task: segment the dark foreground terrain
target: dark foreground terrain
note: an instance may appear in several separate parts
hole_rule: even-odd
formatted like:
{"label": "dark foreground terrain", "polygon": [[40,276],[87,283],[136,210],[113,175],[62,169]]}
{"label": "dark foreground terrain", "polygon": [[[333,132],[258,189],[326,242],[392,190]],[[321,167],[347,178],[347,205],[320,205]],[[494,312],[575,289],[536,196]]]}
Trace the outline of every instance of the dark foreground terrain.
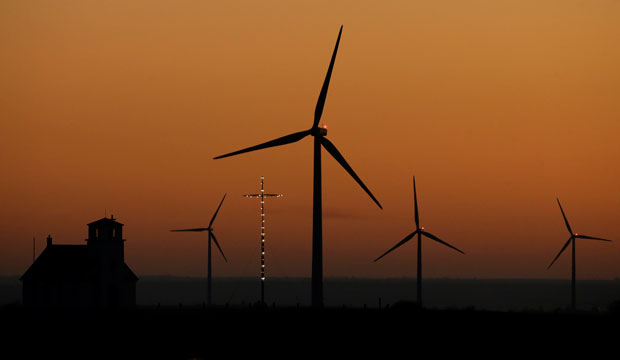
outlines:
{"label": "dark foreground terrain", "polygon": [[425,284],[425,301],[429,309],[419,310],[410,302],[400,301],[415,299],[415,281],[411,279],[325,279],[327,309],[317,310],[308,308],[310,279],[274,279],[267,285],[267,308],[252,306],[260,293],[255,279],[214,279],[214,302],[221,305],[211,308],[202,307],[205,296],[205,280],[197,278],[142,277],[138,283],[138,307],[133,310],[101,311],[37,311],[21,307],[21,286],[16,277],[0,280],[0,323],[2,330],[0,359],[76,358],[85,359],[248,359],[252,358],[335,359],[446,358],[558,358],[563,355],[598,359],[616,358],[620,337],[620,280],[582,281],[578,284],[578,313],[560,310],[569,304],[570,288],[568,280],[471,280],[429,279]]}
{"label": "dark foreground terrain", "polygon": [[589,356],[595,358],[614,350],[620,338],[620,316],[609,313],[592,313],[546,312],[536,313],[463,310],[420,310],[409,302],[384,309],[365,309],[329,308],[318,310],[303,308],[217,307],[213,308],[145,307],[132,310],[104,311],[34,311],[13,305],[0,309],[3,331],[3,353],[16,355],[1,358],[70,358],[167,359],[265,357],[307,358],[402,357],[413,357],[418,351],[430,358],[431,352],[440,357],[451,354],[460,356],[508,357],[552,354],[587,349]]}

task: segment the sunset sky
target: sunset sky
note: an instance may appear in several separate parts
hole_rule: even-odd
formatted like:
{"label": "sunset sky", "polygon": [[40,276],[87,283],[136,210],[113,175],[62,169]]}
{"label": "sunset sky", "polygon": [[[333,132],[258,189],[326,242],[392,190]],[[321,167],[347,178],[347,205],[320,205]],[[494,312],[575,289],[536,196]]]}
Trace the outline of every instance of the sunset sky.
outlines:
{"label": "sunset sky", "polygon": [[328,125],[328,136],[384,207],[381,211],[329,154],[323,150],[324,268],[325,277],[415,277],[416,246],[414,240],[376,263],[371,261],[414,230],[412,175],[416,176],[421,223],[427,230],[466,252],[465,256],[429,240],[423,243],[425,278],[570,278],[570,252],[565,252],[551,270],[546,269],[568,237],[556,200],[558,196],[574,231],[615,240],[611,243],[583,240],[577,242],[577,278],[620,278],[620,2],[615,0],[575,1],[562,0],[276,1],[117,0],[113,1],[1,1],[0,7],[0,275],[22,275],[32,261],[32,236],[40,254],[50,233],[56,243],[84,244],[88,223],[112,213],[124,226],[126,261],[138,276],[154,274],[206,276],[207,234],[170,233],[170,229],[206,226],[224,193],[228,194],[213,228],[230,263],[215,255],[214,276],[258,276],[260,228],[260,202],[240,195],[259,191],[260,175],[265,176],[265,192],[285,194],[283,198],[266,200],[266,276],[311,276],[312,138],[285,146],[218,160],[213,157],[311,127],[315,106],[340,26],[344,29],[321,123]]}

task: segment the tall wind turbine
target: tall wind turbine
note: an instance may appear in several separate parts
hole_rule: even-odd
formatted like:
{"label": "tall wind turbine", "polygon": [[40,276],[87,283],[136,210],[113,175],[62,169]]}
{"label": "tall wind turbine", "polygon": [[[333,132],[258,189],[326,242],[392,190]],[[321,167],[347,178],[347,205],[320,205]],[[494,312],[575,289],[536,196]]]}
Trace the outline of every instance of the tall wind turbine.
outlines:
{"label": "tall wind turbine", "polygon": [[562,253],[568,246],[568,245],[572,243],[572,272],[571,295],[571,306],[572,310],[576,310],[576,276],[575,253],[575,238],[586,239],[606,241],[610,242],[611,240],[583,235],[578,234],[573,232],[562,208],[559,199],[556,199],[561,210],[566,227],[570,235],[569,238],[560,251],[548,267],[547,270],[552,266]]}
{"label": "tall wind turbine", "polygon": [[242,196],[249,198],[259,198],[261,205],[261,266],[260,270],[261,290],[261,303],[265,304],[264,296],[265,282],[265,213],[264,204],[265,198],[270,197],[274,197],[276,198],[284,196],[281,194],[265,194],[264,189],[264,178],[265,177],[261,176],[261,192],[258,194],[247,194]]}
{"label": "tall wind turbine", "polygon": [[208,231],[208,255],[207,278],[207,304],[210,305],[212,304],[212,271],[211,240],[213,240],[223,257],[227,263],[227,260],[213,232],[213,228],[212,226],[215,219],[226,196],[225,194],[220,203],[209,224],[207,228],[196,228],[188,229],[170,230],[173,232],[199,232]]}
{"label": "tall wind turbine", "polygon": [[341,26],[326,76],[316,105],[313,126],[309,129],[288,135],[254,146],[220,156],[214,157],[217,159],[262,149],[294,143],[311,134],[314,138],[314,167],[313,190],[313,224],[312,247],[312,307],[321,307],[323,303],[323,292],[322,237],[322,206],[321,183],[321,146],[323,146],[327,151],[355,180],[380,208],[382,208],[380,204],[332,143],[326,138],[327,132],[326,126],[319,127],[319,123],[323,110],[328,90],[330,80],[342,32]]}
{"label": "tall wind turbine", "polygon": [[418,239],[417,260],[417,301],[419,306],[422,307],[422,249],[421,245],[422,235],[451,248],[463,254],[464,252],[442,240],[430,233],[425,231],[424,228],[419,226],[419,221],[417,195],[415,181],[415,177],[413,177],[414,201],[414,218],[416,226],[416,230],[407,236],[393,247],[374,260],[375,262],[397,248],[410,240],[417,235]]}

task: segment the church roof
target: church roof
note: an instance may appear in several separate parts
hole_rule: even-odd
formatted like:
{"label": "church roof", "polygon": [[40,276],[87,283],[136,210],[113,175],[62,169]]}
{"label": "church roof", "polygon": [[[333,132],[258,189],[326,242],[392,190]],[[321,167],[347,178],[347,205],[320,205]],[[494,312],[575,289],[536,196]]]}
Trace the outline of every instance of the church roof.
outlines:
{"label": "church roof", "polygon": [[88,225],[89,226],[95,224],[117,224],[123,226],[124,226],[124,224],[117,222],[113,217],[109,218],[105,217],[90,223],[86,225]]}
{"label": "church roof", "polygon": [[[47,247],[19,280],[29,280],[50,281],[63,280],[84,281],[89,282],[98,280],[98,273],[95,262],[88,255],[88,250],[87,245],[56,245],[55,244]],[[137,281],[137,277],[127,265],[123,263],[120,275],[122,280]]]}

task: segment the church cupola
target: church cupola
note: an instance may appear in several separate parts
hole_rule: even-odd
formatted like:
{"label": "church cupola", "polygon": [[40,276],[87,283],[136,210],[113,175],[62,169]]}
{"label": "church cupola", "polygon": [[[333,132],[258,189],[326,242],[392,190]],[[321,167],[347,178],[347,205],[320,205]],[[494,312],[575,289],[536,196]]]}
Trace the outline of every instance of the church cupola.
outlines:
{"label": "church cupola", "polygon": [[123,224],[116,222],[112,214],[111,218],[103,218],[94,222],[88,224],[89,229],[88,234],[88,241],[98,240],[105,241],[122,241],[122,230]]}
{"label": "church cupola", "polygon": [[124,261],[124,241],[122,235],[123,224],[116,221],[112,215],[110,218],[105,217],[94,222],[88,224],[88,235],[87,244],[89,248],[89,252],[91,256],[109,259],[107,261],[117,262]]}

